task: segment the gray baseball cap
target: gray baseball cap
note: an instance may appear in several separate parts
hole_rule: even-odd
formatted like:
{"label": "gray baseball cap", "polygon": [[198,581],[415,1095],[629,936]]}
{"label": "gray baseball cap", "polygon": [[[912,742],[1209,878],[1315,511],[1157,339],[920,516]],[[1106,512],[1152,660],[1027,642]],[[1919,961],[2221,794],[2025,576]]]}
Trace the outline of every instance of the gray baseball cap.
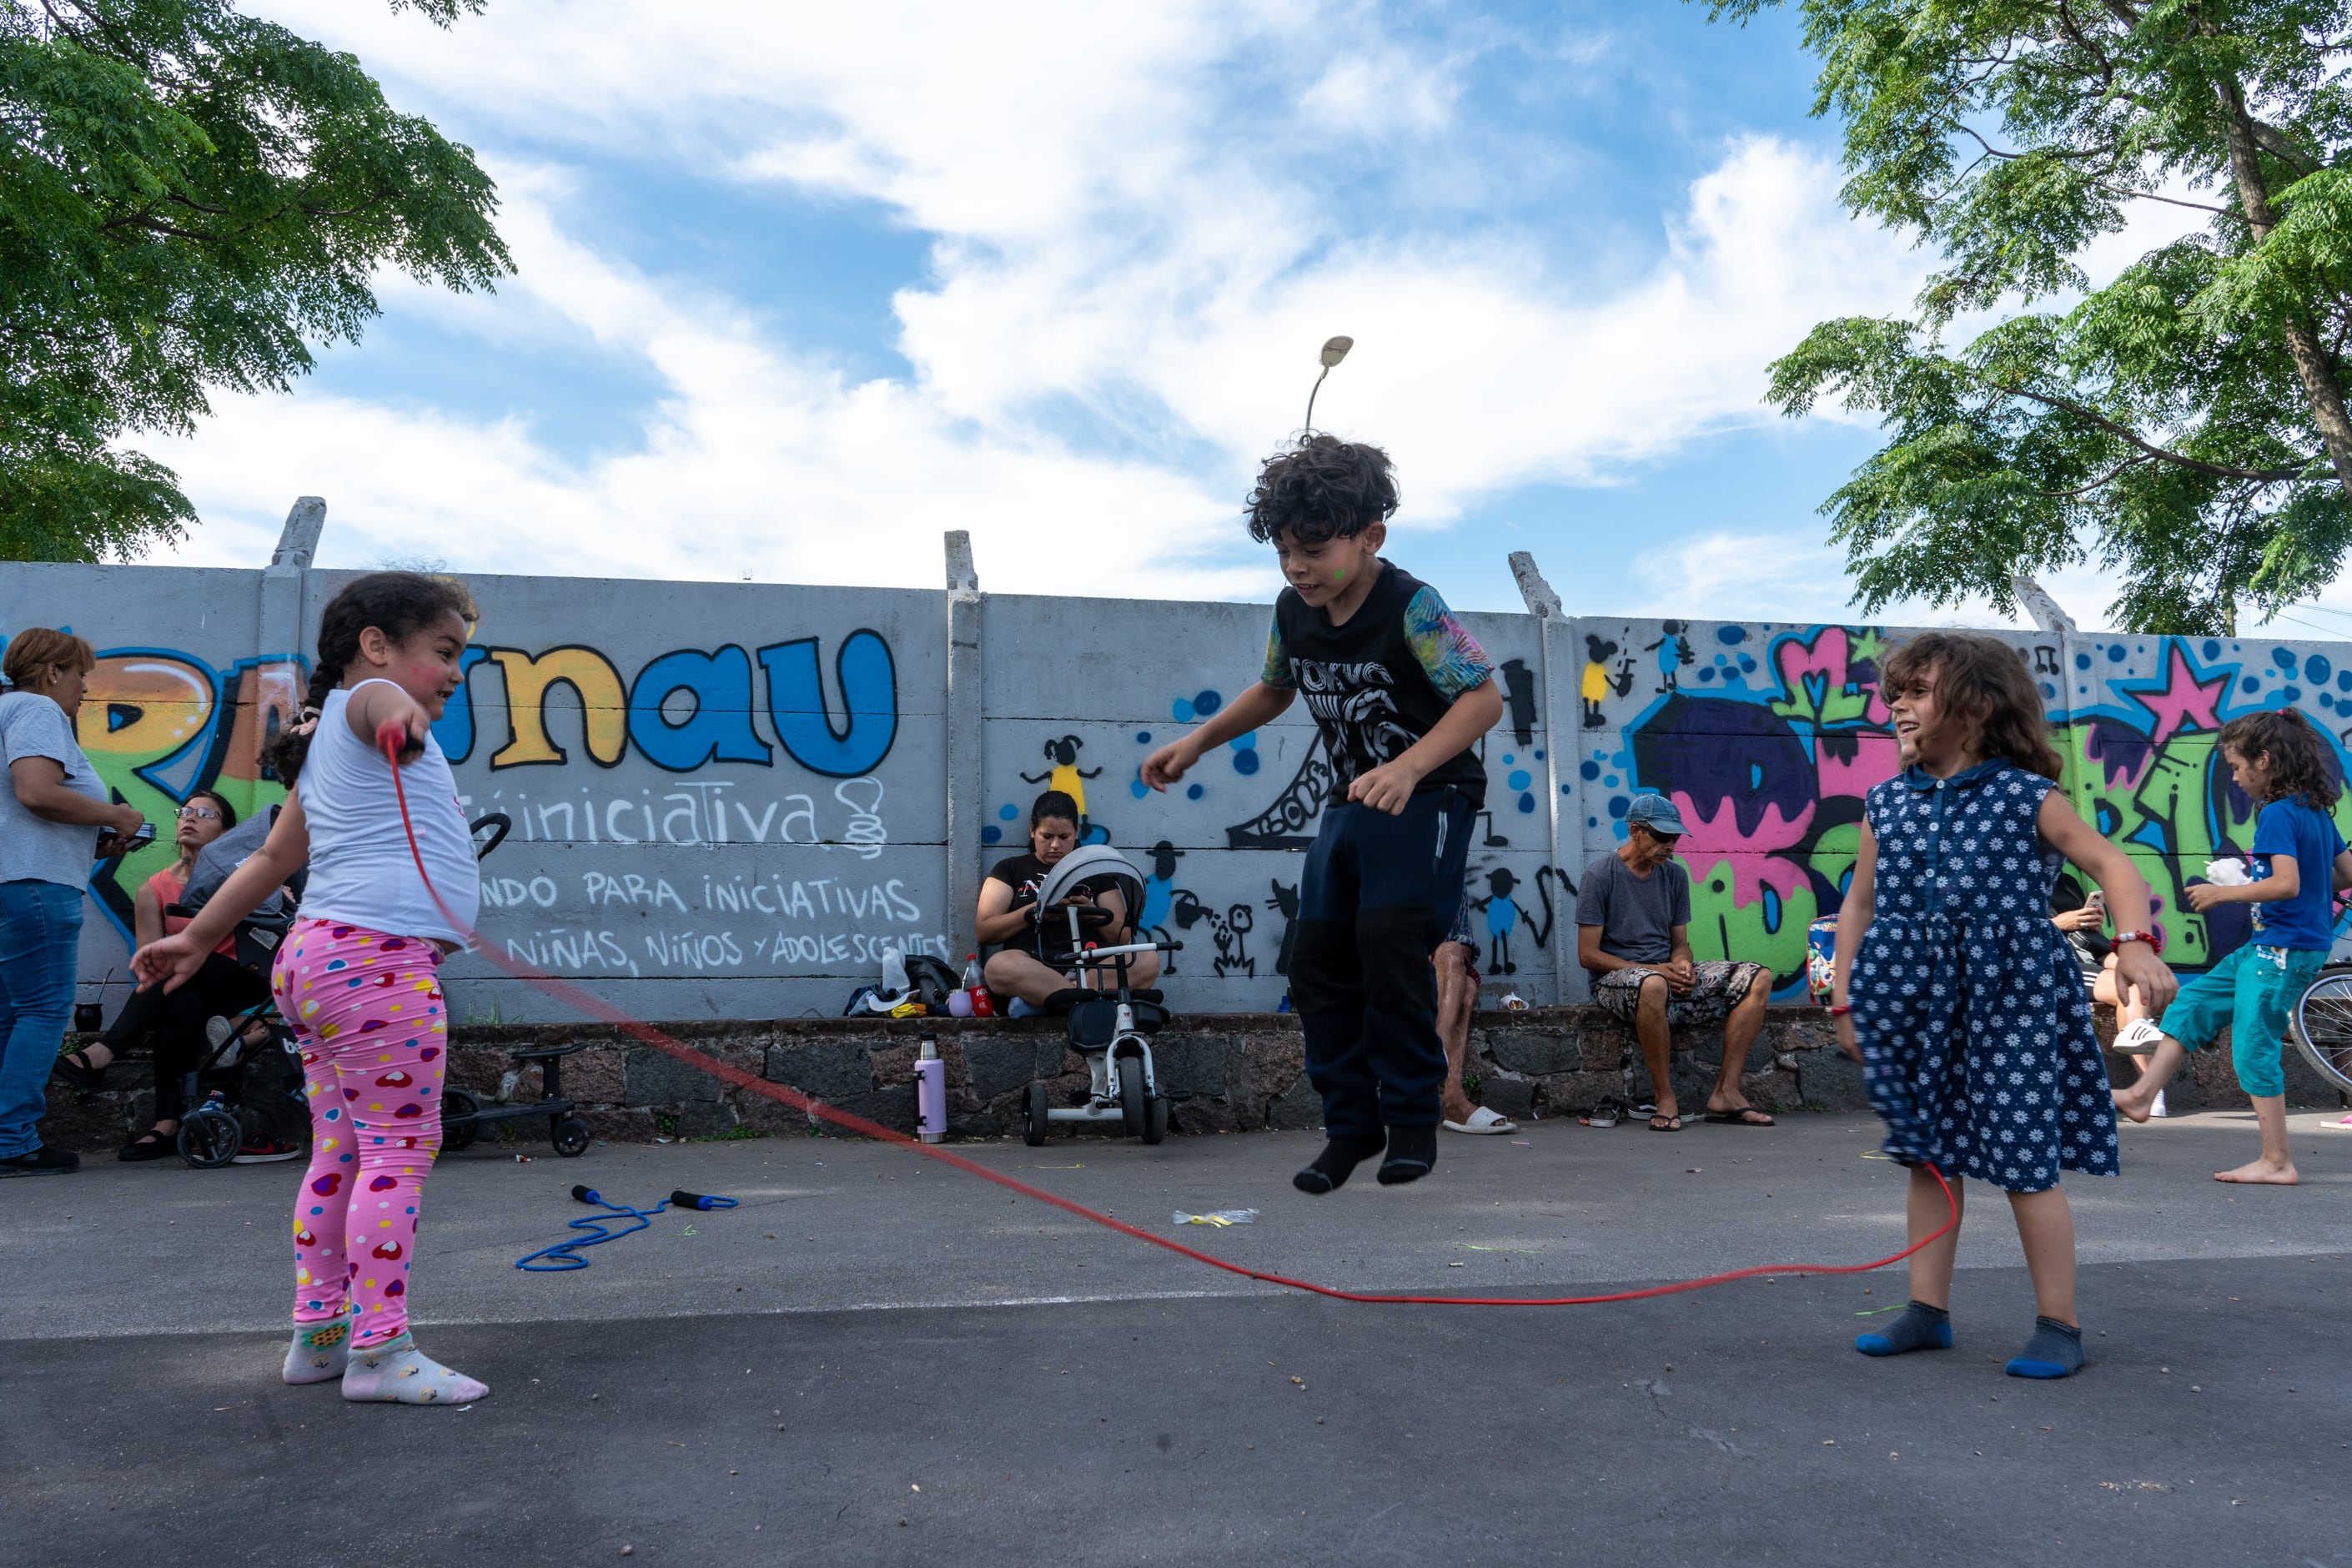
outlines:
{"label": "gray baseball cap", "polygon": [[1675,805],[1665,797],[1653,792],[1634,797],[1624,815],[1628,825],[1643,825],[1660,837],[1685,835],[1688,830]]}

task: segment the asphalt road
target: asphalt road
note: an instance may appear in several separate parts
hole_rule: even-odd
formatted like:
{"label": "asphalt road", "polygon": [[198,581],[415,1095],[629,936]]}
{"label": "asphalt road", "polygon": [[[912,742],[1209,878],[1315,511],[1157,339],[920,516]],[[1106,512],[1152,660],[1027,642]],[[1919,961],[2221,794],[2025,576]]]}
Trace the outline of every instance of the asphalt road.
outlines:
{"label": "asphalt road", "polygon": [[[1955,1351],[1873,1363],[1848,1348],[1866,1313],[1904,1300],[1899,1275],[1777,1279],[1659,1300],[1571,1310],[1363,1307],[1308,1298],[1213,1272],[894,1150],[821,1139],[593,1151],[577,1163],[474,1152],[446,1161],[430,1191],[416,1296],[421,1342],[494,1391],[462,1411],[344,1405],[329,1387],[280,1385],[289,1168],[114,1168],[0,1188],[0,1562],[426,1563],[796,1562],[1690,1563],[2352,1563],[2333,1484],[2352,1454],[2340,1320],[2352,1273],[2352,1139],[2295,1118],[2304,1188],[2233,1192],[2206,1178],[2249,1152],[2251,1123],[2223,1114],[2126,1130],[2125,1178],[2075,1184],[2092,1368],[2056,1385],[2000,1375],[2031,1324],[2032,1298],[1998,1197],[1979,1192],[1963,1243]],[[1757,1262],[1863,1260],[1900,1246],[1899,1171],[1860,1156],[1874,1136],[1866,1120],[1798,1116],[1773,1132],[1697,1126],[1675,1138],[1539,1122],[1513,1140],[1446,1139],[1438,1176],[1413,1188],[1299,1197],[1286,1178],[1316,1147],[1308,1135],[982,1145],[962,1152],[1170,1235],[1171,1210],[1258,1205],[1257,1226],[1180,1234],[1222,1255],[1352,1288],[1518,1294],[1665,1279]],[[561,1236],[574,1180],[646,1203],[677,1186],[738,1195],[738,1210],[661,1218],[574,1274],[520,1274],[512,1259]]]}

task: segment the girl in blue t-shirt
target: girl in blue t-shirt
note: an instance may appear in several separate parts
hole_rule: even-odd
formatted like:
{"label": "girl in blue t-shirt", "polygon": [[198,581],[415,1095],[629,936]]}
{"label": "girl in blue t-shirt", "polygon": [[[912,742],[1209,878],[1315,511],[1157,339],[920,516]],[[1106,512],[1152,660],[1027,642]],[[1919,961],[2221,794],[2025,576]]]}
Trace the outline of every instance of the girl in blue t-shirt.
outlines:
{"label": "girl in blue t-shirt", "polygon": [[2252,852],[2253,880],[2242,885],[2194,884],[2184,895],[2190,909],[2201,912],[2230,901],[2252,905],[2252,938],[2204,973],[2185,981],[2159,1026],[2145,1019],[2117,1034],[2117,1049],[2152,1053],[2148,1069],[2133,1087],[2113,1090],[2116,1108],[2136,1122],[2148,1119],[2151,1102],[2189,1051],[2210,1045],[2225,1024],[2231,1028],[2233,1068],[2258,1116],[2263,1148],[2258,1159],[2214,1176],[2231,1184],[2295,1184],[2299,1179],[2289,1151],[2282,1062],[2284,1033],[2294,1003],[2326,963],[2333,942],[2332,893],[2352,884],[2352,859],[2329,815],[2342,792],[2326,764],[2326,744],[2300,712],[2284,710],[2243,715],[2226,723],[2218,741],[2237,787],[2260,805]]}

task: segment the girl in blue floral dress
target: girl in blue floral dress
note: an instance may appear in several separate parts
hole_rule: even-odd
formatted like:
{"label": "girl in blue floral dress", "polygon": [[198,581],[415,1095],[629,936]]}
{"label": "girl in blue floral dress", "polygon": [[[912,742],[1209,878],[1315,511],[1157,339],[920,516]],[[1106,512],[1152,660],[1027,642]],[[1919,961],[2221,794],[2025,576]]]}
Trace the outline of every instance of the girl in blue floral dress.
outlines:
{"label": "girl in blue floral dress", "polygon": [[[1869,791],[1854,872],[1839,918],[1832,1005],[1842,1046],[1863,1063],[1871,1104],[1886,1123],[1885,1152],[1909,1167],[1908,1230],[1914,1243],[1935,1232],[1962,1204],[1964,1177],[2007,1191],[2035,1289],[2038,1320],[2032,1340],[2006,1369],[2012,1376],[2063,1377],[2082,1367],[2074,1226],[2059,1171],[2113,1175],[2118,1169],[2116,1130],[2107,1080],[2078,969],[2047,910],[2062,860],[2070,860],[2097,882],[2121,928],[2116,939],[2118,983],[2159,1010],[2177,987],[2157,953],[2147,887],[2125,855],[2090,829],[2056,784],[2061,771],[2032,679],[2018,651],[1990,637],[1929,632],[1903,644],[1884,664],[1881,682],[1906,771]],[[1858,1337],[1856,1348],[1872,1356],[1951,1346],[1948,1304],[1958,1225],[1910,1258],[1910,1305],[1886,1328]],[[1937,1173],[1950,1180],[1949,1208]]]}

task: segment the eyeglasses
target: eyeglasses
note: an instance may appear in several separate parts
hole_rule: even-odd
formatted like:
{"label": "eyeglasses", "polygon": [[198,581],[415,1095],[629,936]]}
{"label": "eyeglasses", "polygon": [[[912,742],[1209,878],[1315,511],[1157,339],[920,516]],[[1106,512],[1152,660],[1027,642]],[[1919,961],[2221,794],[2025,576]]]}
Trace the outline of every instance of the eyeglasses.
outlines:
{"label": "eyeglasses", "polygon": [[210,807],[192,805],[184,805],[177,809],[176,816],[183,820],[220,820],[220,813]]}

